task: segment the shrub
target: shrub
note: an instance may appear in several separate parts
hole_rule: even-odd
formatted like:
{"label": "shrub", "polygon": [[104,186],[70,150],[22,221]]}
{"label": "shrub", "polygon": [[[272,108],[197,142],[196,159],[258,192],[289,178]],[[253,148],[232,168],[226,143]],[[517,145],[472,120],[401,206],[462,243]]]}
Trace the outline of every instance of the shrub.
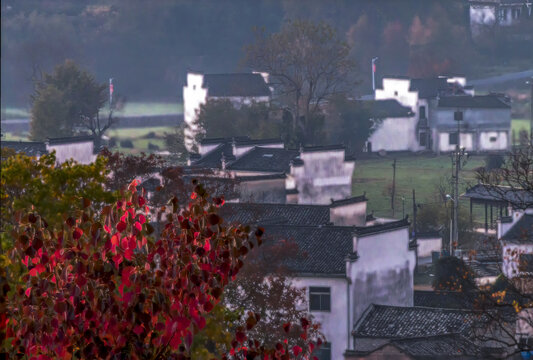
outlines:
{"label": "shrub", "polygon": [[156,151],[160,149],[159,146],[150,142],[148,144],[148,150],[152,150]]}
{"label": "shrub", "polygon": [[490,154],[485,157],[485,171],[489,171],[501,168],[505,161],[504,157],[502,155],[496,154]]}
{"label": "shrub", "polygon": [[108,147],[113,148],[111,147],[115,147],[117,146],[117,142],[118,142],[116,137],[111,137],[108,142]]}
{"label": "shrub", "polygon": [[150,132],[144,135],[142,138],[146,139],[150,139],[157,138],[157,137],[156,133],[152,131],[153,132]]}
{"label": "shrub", "polygon": [[132,148],[134,147],[133,142],[129,139],[123,139],[125,140],[120,140],[120,146],[124,148]]}

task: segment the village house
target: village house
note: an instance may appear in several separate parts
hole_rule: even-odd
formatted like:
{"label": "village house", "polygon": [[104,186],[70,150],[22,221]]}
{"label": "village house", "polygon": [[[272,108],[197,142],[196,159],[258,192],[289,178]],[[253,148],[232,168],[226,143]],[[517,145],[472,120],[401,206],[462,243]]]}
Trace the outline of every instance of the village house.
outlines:
{"label": "village house", "polygon": [[531,18],[533,3],[531,0],[469,0],[469,15],[471,32],[474,38],[481,35],[486,27],[492,28],[496,26],[507,27],[517,24],[522,19]]}
{"label": "village house", "polygon": [[193,138],[200,130],[196,122],[201,105],[206,103],[209,100],[229,100],[234,106],[238,108],[244,104],[248,105],[254,102],[269,102],[271,98],[271,90],[268,85],[268,74],[264,73],[235,73],[213,74],[205,74],[198,72],[188,72],[186,84],[183,88],[183,96],[184,120],[187,126],[185,130],[185,143],[187,150],[191,151],[194,144]]}
{"label": "village house", "polygon": [[430,150],[437,153],[453,151],[457,144],[472,152],[505,151],[510,148],[511,107],[507,98],[501,94],[475,95],[473,89],[467,85],[465,77],[443,77],[423,79],[412,79],[400,77],[384,77],[381,88],[375,90],[375,101],[384,100],[394,100],[411,110],[410,116],[383,116],[381,120],[376,122],[376,128],[369,139],[367,148],[371,151],[417,151]]}
{"label": "village house", "polygon": [[34,156],[39,157],[42,155],[55,151],[56,159],[57,163],[62,163],[68,160],[72,159],[81,164],[88,164],[93,162],[96,158],[96,154],[94,154],[94,140],[92,136],[77,136],[73,137],[51,138],[46,141],[39,142],[25,141],[1,141],[1,147],[13,149],[18,153],[23,153],[29,156]]}
{"label": "village house", "polygon": [[355,162],[353,158],[346,155],[343,145],[334,145],[310,147],[302,147],[298,149],[285,149],[280,139],[253,140],[246,137],[234,137],[236,138],[206,139],[199,144],[199,154],[192,154],[188,165],[213,169],[217,169],[221,175],[228,174],[234,178],[273,175],[285,174],[285,188],[286,194],[284,202],[303,204],[327,204],[334,200],[341,200],[351,196],[352,186],[352,176]]}

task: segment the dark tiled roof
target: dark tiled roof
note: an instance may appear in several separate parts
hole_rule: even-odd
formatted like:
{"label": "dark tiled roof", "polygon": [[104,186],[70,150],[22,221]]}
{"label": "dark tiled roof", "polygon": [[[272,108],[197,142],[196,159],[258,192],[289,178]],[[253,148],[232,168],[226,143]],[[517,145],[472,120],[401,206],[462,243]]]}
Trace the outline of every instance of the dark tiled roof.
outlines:
{"label": "dark tiled roof", "polygon": [[533,194],[531,191],[516,189],[510,187],[479,184],[477,184],[469,189],[460,197],[470,198],[483,201],[508,202],[513,204],[522,205],[519,207],[525,208],[529,206],[533,206]]}
{"label": "dark tiled roof", "polygon": [[312,146],[303,147],[301,152],[317,152],[330,151],[341,150],[345,150],[345,149],[344,145],[338,144],[334,144],[336,145],[332,145]]}
{"label": "dark tiled roof", "polygon": [[331,200],[331,207],[343,206],[356,203],[364,202],[368,201],[368,200],[365,195],[361,195],[359,196],[351,197],[346,199],[336,200]]}
{"label": "dark tiled roof", "polygon": [[221,168],[222,160],[223,156],[227,164],[228,163],[236,158],[233,155],[233,149],[231,143],[222,143],[215,148],[210,151],[206,153],[199,159],[193,162],[193,166],[194,165],[210,168]]}
{"label": "dark tiled roof", "polygon": [[286,192],[287,195],[292,195],[299,194],[299,192],[297,188],[292,188],[294,189],[287,189]]}
{"label": "dark tiled roof", "polygon": [[510,109],[510,105],[502,101],[499,97],[494,95],[472,96],[464,95],[466,96],[451,96],[441,97],[438,103],[438,107],[465,108],[493,108]]}
{"label": "dark tiled roof", "polygon": [[364,227],[355,227],[355,233],[359,236],[364,236],[373,234],[386,231],[389,231],[406,227],[408,227],[410,223],[405,219],[396,221]]}
{"label": "dark tiled roof", "polygon": [[423,78],[421,79],[412,79],[410,85],[410,91],[418,91],[419,95],[419,98],[434,98],[440,93],[438,92],[445,89],[448,87],[447,78]]}
{"label": "dark tiled roof", "polygon": [[271,148],[255,147],[238,158],[230,164],[227,168],[231,170],[250,171],[277,172],[283,172],[287,173],[290,172],[290,162],[298,156],[299,152],[296,150],[289,150],[277,148]]}
{"label": "dark tiled roof", "polygon": [[361,101],[365,107],[367,107],[370,113],[373,118],[397,118],[410,117],[415,115],[410,108],[402,105],[395,99],[388,99],[386,100],[377,100]]}
{"label": "dark tiled roof", "polygon": [[218,97],[243,96],[270,96],[270,90],[264,79],[260,74],[246,73],[231,73],[227,74],[205,74],[203,87],[208,89],[208,95]]}
{"label": "dark tiled roof", "polygon": [[529,214],[525,214],[502,236],[502,240],[510,243],[525,244],[533,244],[533,215]]}
{"label": "dark tiled roof", "polygon": [[51,145],[60,144],[65,144],[72,143],[85,142],[94,141],[94,137],[91,135],[84,135],[80,136],[67,137],[55,138],[49,138],[47,142]]}
{"label": "dark tiled roof", "polygon": [[471,269],[475,275],[475,277],[496,277],[500,275],[502,266],[499,262],[481,261],[474,260],[466,263]]}
{"label": "dark tiled roof", "polygon": [[5,141],[1,140],[1,147],[9,148],[14,150],[18,153],[23,153],[29,156],[40,156],[48,153],[46,148],[46,144],[43,142],[16,141]]}
{"label": "dark tiled roof", "polygon": [[328,223],[331,219],[328,205],[303,205],[293,204],[239,203],[226,203],[221,209],[221,215],[228,223],[236,222],[242,224],[257,224],[261,225],[266,224],[309,225],[319,225]]}
{"label": "dark tiled roof", "polygon": [[419,239],[423,239],[440,238],[442,237],[441,233],[438,231],[427,231],[423,232],[417,232],[416,234],[416,238]]}
{"label": "dark tiled roof", "polygon": [[479,347],[475,344],[459,334],[448,334],[450,335],[438,336],[430,336],[419,338],[395,340],[392,344],[407,354],[408,354],[416,359],[425,358],[423,359],[433,358],[446,359],[455,358],[476,357],[480,355]]}
{"label": "dark tiled roof", "polygon": [[266,239],[286,240],[295,242],[298,246],[299,251],[303,256],[297,258],[289,259],[286,264],[289,269],[299,274],[310,274],[326,276],[345,276],[345,257],[353,252],[353,228],[349,227],[329,226],[301,226],[279,225],[267,225],[265,228],[265,235]]}
{"label": "dark tiled roof", "polygon": [[467,333],[479,316],[471,310],[446,309],[419,307],[405,307],[378,305],[372,304],[358,321],[355,326],[353,332],[354,336],[359,337],[367,337],[397,339],[406,338],[413,338],[451,334]]}
{"label": "dark tiled roof", "polygon": [[414,306],[419,307],[441,308],[456,309],[473,309],[475,300],[477,296],[477,293],[449,291],[428,291],[414,290]]}
{"label": "dark tiled roof", "polygon": [[287,177],[285,173],[275,173],[277,174],[259,175],[240,176],[236,176],[235,179],[240,182],[260,181],[265,180],[284,179]]}

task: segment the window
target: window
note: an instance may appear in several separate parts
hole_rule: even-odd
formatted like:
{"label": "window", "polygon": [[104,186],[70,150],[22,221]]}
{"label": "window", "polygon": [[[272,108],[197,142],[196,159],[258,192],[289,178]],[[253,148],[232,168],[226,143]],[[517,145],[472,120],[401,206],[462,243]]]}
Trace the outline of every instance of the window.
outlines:
{"label": "window", "polygon": [[395,91],[394,94],[396,96],[398,96],[398,91]]}
{"label": "window", "polygon": [[309,297],[310,311],[330,311],[330,287],[309,287]]}
{"label": "window", "polygon": [[458,133],[449,133],[449,144],[452,145],[457,145],[458,143]]}
{"label": "window", "polygon": [[424,106],[419,106],[419,119],[426,119],[426,107]]}
{"label": "window", "polygon": [[316,357],[317,359],[322,360],[331,360],[331,343],[327,342],[328,343],[323,343],[318,349],[314,351],[312,355]]}
{"label": "window", "polygon": [[419,142],[420,146],[426,146],[427,144],[427,136],[426,132],[421,132],[419,135]]}
{"label": "window", "polygon": [[463,119],[463,112],[461,111],[455,111],[454,114],[454,120],[457,121],[462,121]]}
{"label": "window", "polygon": [[489,139],[490,142],[496,142],[497,141],[497,137],[495,136],[491,136]]}
{"label": "window", "polygon": [[196,90],[196,85],[193,85],[193,90]]}

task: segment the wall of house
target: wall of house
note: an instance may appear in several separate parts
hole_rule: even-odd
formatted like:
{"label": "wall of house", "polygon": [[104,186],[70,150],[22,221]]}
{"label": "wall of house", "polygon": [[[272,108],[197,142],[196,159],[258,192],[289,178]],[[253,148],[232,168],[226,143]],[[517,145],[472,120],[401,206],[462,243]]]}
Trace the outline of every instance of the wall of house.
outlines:
{"label": "wall of house", "polygon": [[93,154],[94,150],[94,145],[93,141],[87,141],[85,142],[81,142],[60,144],[46,145],[47,150],[50,152],[55,151],[56,153],[56,160],[58,163],[62,163],[70,159],[73,159],[79,163],[83,164],[87,164],[91,163],[96,159],[96,155]]}
{"label": "wall of house", "polygon": [[356,203],[349,204],[342,206],[330,207],[330,218],[331,222],[335,225],[342,226],[366,226],[366,217],[367,203],[368,202],[364,201]]}
{"label": "wall of house", "polygon": [[240,108],[244,105],[249,105],[253,103],[269,102],[270,98],[268,96],[246,97],[237,96],[233,97],[221,97],[209,96],[208,94],[208,99],[211,100],[229,100],[235,108],[239,109]]}
{"label": "wall of house", "polygon": [[442,237],[434,237],[436,238],[431,238],[417,239],[418,247],[417,251],[419,260],[421,258],[426,258],[432,256],[432,252],[436,251],[440,252],[442,248]]}
{"label": "wall of house", "polygon": [[533,309],[529,308],[523,310],[519,312],[517,316],[516,327],[516,332],[517,336],[525,336],[533,338]]}
{"label": "wall of house", "polygon": [[347,356],[343,359],[348,360],[406,360],[413,359],[399,350],[399,349],[392,345],[387,345],[365,356],[358,355]]}
{"label": "wall of house", "polygon": [[207,97],[207,89],[202,88],[203,80],[203,74],[187,73],[187,84],[183,88],[183,96],[184,120],[187,125],[186,129],[184,130],[185,134],[185,147],[190,151],[194,145],[191,138],[197,133],[199,129],[194,123],[197,117],[197,111],[199,111],[201,105],[206,103]]}
{"label": "wall of house", "polygon": [[293,279],[293,284],[297,287],[306,289],[308,297],[308,290],[309,286],[329,287],[331,294],[331,311],[327,312],[315,311],[310,312],[313,316],[321,325],[320,331],[325,335],[326,339],[331,345],[331,359],[342,359],[344,351],[349,348],[349,343],[351,339],[351,328],[348,327],[348,316],[347,311],[348,307],[347,288],[347,282],[345,278],[307,277],[300,277]]}
{"label": "wall of house", "polygon": [[506,234],[509,229],[521,218],[525,211],[521,210],[510,210],[509,214],[510,214],[512,221],[507,223],[503,223],[500,221],[498,221],[497,234],[498,239],[499,239]]}
{"label": "wall of house", "polygon": [[294,179],[297,188],[299,192],[299,204],[329,204],[331,199],[338,200],[351,196],[352,186],[352,178],[354,166],[354,162],[344,162],[345,153],[344,150],[333,150],[331,151],[302,152],[300,156],[304,162],[304,166],[291,167],[291,174]]}
{"label": "wall of house", "polygon": [[502,271],[508,278],[512,278],[518,275],[519,271],[519,260],[520,254],[533,254],[533,244],[514,244],[502,242],[502,259],[503,257]]}
{"label": "wall of house", "polygon": [[384,119],[377,125],[375,130],[369,138],[373,152],[377,152],[381,150],[390,151],[417,151],[421,149],[418,142],[416,130],[417,117],[396,118],[388,118]]}
{"label": "wall of house", "polygon": [[[511,114],[510,109],[474,109],[436,108],[432,110],[431,127],[436,130],[433,147],[436,152],[441,151],[445,152],[455,150],[455,145],[449,145],[449,133],[455,133],[457,130],[457,123],[454,119],[454,112],[457,110],[463,111],[463,121],[461,121],[461,129],[462,135],[460,141],[461,145],[472,151],[507,150],[510,146],[508,134],[511,128]],[[498,138],[495,143],[490,141],[490,133],[497,133]],[[482,138],[481,134],[485,134]]]}
{"label": "wall of house", "polygon": [[283,149],[285,145],[281,142],[277,143],[267,144],[262,144],[258,145],[254,144],[243,146],[245,145],[233,146],[233,155],[237,157],[238,157],[257,146],[263,148],[274,148]]}
{"label": "wall of house", "polygon": [[353,312],[351,319],[353,325],[367,308],[371,304],[393,305],[400,306],[413,306],[413,277],[416,260],[414,251],[409,250],[409,236],[408,227],[393,231],[383,232],[362,237],[354,238],[355,248],[359,257],[354,263],[347,263],[347,272],[352,280],[351,293]]}
{"label": "wall of house", "polygon": [[375,100],[390,99],[396,99],[401,105],[407,106],[411,108],[413,112],[417,113],[418,93],[417,91],[409,91],[410,85],[410,79],[390,78],[383,78],[382,83],[384,88],[375,90]]}
{"label": "wall of house", "polygon": [[281,178],[282,179],[258,180],[241,182],[239,187],[240,195],[240,202],[274,203],[285,203],[286,201],[285,179]]}

